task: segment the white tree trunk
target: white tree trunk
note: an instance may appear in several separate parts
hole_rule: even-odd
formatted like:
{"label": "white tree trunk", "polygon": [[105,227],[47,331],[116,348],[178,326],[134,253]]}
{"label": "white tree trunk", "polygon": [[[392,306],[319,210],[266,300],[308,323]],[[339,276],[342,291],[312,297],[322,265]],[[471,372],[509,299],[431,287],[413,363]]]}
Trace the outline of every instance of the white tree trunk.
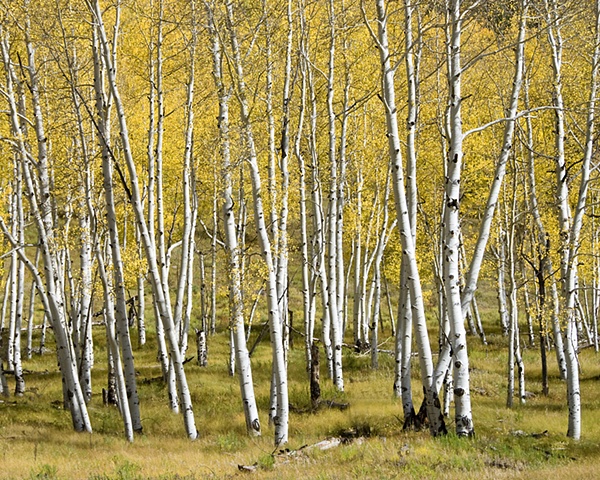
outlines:
{"label": "white tree trunk", "polygon": [[[311,281],[309,268],[310,262],[308,251],[308,232],[306,181],[306,168],[301,146],[306,108],[307,80],[307,68],[305,58],[300,58],[301,84],[301,95],[297,131],[294,143],[294,153],[298,162],[298,171],[300,219],[302,276],[302,287],[303,307],[306,366],[307,373],[310,379],[312,360],[312,347],[314,336],[314,318],[311,314],[314,299],[311,290]],[[304,17],[300,13],[300,33],[304,36]],[[305,46],[303,37],[301,37],[300,51],[304,52]]]}
{"label": "white tree trunk", "polygon": [[433,435],[443,434],[446,430],[440,408],[440,404],[437,393],[433,387],[433,364],[426,323],[422,292],[420,279],[412,236],[405,191],[398,129],[396,105],[394,87],[394,71],[391,67],[387,34],[387,22],[386,9],[383,0],[376,0],[378,23],[378,33],[377,37],[382,67],[383,83],[383,95],[385,108],[390,160],[392,165],[393,183],[396,212],[404,256],[407,262],[410,293],[416,337],[418,347],[422,381],[425,395],[427,412],[430,423],[430,430]]}
{"label": "white tree trunk", "polygon": [[327,96],[327,102],[329,143],[330,179],[330,184],[328,197],[327,232],[327,306],[329,314],[329,321],[331,328],[331,333],[333,356],[333,383],[339,391],[343,391],[344,387],[342,364],[342,352],[341,323],[337,303],[337,263],[338,259],[337,246],[337,233],[338,201],[337,197],[338,189],[338,162],[336,152],[337,141],[336,128],[336,115],[333,107],[334,93],[334,63],[336,31],[335,26],[336,21],[333,0],[329,0],[330,39],[329,54],[329,70],[327,78],[328,85]]}
{"label": "white tree trunk", "polygon": [[157,307],[169,346],[170,358],[177,381],[177,389],[182,408],[186,431],[190,439],[196,439],[198,435],[195,424],[189,388],[183,366],[183,361],[179,350],[179,346],[172,315],[167,302],[168,292],[165,292],[163,280],[160,275],[154,246],[149,236],[147,225],[142,206],[136,167],[132,154],[124,108],[120,96],[117,81],[104,26],[99,0],[96,1],[92,9],[102,48],[104,61],[107,66],[111,94],[114,100],[119,122],[121,140],[124,160],[127,166],[130,180],[131,202],[141,234],[149,270],[149,275],[152,285]]}
{"label": "white tree trunk", "polygon": [[237,89],[242,125],[248,150],[254,205],[254,216],[260,249],[266,265],[268,274],[267,295],[269,314],[269,321],[273,358],[273,371],[276,378],[275,384],[277,393],[277,414],[273,419],[275,426],[275,445],[287,444],[288,438],[288,420],[289,412],[287,382],[287,372],[285,361],[283,344],[282,327],[280,320],[277,292],[276,272],[274,268],[272,251],[265,221],[265,214],[261,194],[261,181],[251,121],[249,117],[249,108],[246,95],[245,79],[241,56],[236,33],[234,29],[233,6],[231,2],[226,6],[227,14],[227,22],[230,38],[235,71],[235,81]]}
{"label": "white tree trunk", "polygon": [[447,301],[447,310],[450,323],[450,337],[452,342],[455,413],[456,433],[460,436],[472,436],[474,432],[470,398],[469,365],[465,330],[461,304],[459,265],[460,241],[459,207],[460,203],[460,185],[463,151],[463,140],[461,106],[462,101],[461,90],[461,33],[463,20],[460,8],[461,4],[460,0],[451,0],[450,5],[450,26],[451,37],[450,56],[448,60],[448,75],[450,102],[450,149],[444,199],[446,205],[444,217],[444,284]]}
{"label": "white tree trunk", "polygon": [[139,411],[139,400],[135,375],[136,375],[130,336],[129,332],[125,294],[125,286],[124,269],[117,223],[117,217],[114,198],[113,171],[110,149],[109,131],[106,127],[110,120],[109,111],[105,111],[104,107],[107,103],[103,91],[103,73],[101,67],[101,56],[99,50],[99,45],[95,41],[94,50],[96,104],[98,119],[98,127],[102,152],[102,164],[103,184],[105,196],[106,215],[113,268],[112,272],[114,279],[111,288],[115,297],[112,306],[115,311],[110,313],[109,319],[115,314],[116,329],[119,345],[123,356],[115,359],[115,371],[122,361],[125,371],[126,393],[133,430],[137,432],[142,432],[141,418]]}
{"label": "white tree trunk", "polygon": [[261,431],[254,391],[251,365],[244,330],[244,318],[240,263],[240,251],[237,240],[236,223],[234,208],[232,170],[230,155],[229,122],[229,94],[224,87],[221,67],[222,57],[220,38],[213,22],[212,12],[208,9],[209,25],[212,31],[213,75],[219,98],[219,111],[218,124],[220,133],[222,162],[221,177],[223,188],[223,213],[226,249],[228,254],[229,290],[230,297],[231,319],[230,327],[231,331],[232,348],[235,356],[246,423],[247,433],[252,436],[260,435]]}
{"label": "white tree trunk", "polygon": [[134,429],[131,416],[130,403],[128,400],[128,390],[126,386],[121,357],[117,340],[117,333],[115,329],[116,320],[114,314],[116,308],[113,296],[113,286],[105,269],[104,260],[98,243],[96,246],[96,256],[98,263],[99,275],[102,281],[104,296],[104,306],[105,322],[109,352],[113,363],[119,410],[123,419],[125,434],[128,441],[133,442]]}
{"label": "white tree trunk", "polygon": [[35,181],[33,177],[32,160],[33,156],[27,150],[21,126],[14,88],[15,73],[9,55],[10,47],[8,33],[0,26],[0,46],[6,74],[5,97],[9,104],[9,111],[11,126],[16,138],[16,152],[20,160],[26,194],[29,200],[31,215],[37,228],[42,250],[45,284],[36,268],[27,258],[19,242],[10,233],[2,220],[2,230],[13,246],[34,277],[50,319],[56,339],[58,357],[73,424],[75,431],[92,431],[84,398],[78,378],[73,346],[67,326],[62,294],[57,269],[56,248],[54,234],[54,221],[51,204],[52,197],[49,186],[47,141],[40,104],[36,65],[34,59],[35,53],[29,38],[27,22],[26,36],[29,82],[34,117],[33,122],[37,142],[36,169]]}
{"label": "white tree trunk", "polygon": [[[528,160],[528,173],[530,201],[530,207],[537,230],[537,238],[543,253],[541,267],[543,271],[543,275],[549,279],[551,286],[551,296],[553,308],[551,313],[552,323],[552,327],[557,363],[561,379],[566,380],[566,364],[559,318],[559,308],[558,295],[556,285],[554,278],[554,270],[551,258],[548,253],[549,246],[547,233],[542,220],[537,197],[536,189],[534,144],[533,137],[533,128],[531,120],[531,115],[526,115],[527,140]],[[528,82],[525,82],[524,97],[525,108],[529,110],[529,87]],[[547,335],[544,331],[543,335]]]}

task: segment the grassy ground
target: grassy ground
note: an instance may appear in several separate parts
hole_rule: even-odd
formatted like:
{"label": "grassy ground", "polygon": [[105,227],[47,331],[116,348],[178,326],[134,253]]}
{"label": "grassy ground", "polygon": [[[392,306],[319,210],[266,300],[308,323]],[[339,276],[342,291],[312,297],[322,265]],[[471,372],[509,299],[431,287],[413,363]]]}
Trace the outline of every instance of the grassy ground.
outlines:
{"label": "grassy ground", "polygon": [[[351,403],[347,411],[325,410],[308,414],[309,397],[300,338],[290,355],[289,389],[291,405],[289,453],[273,452],[272,430],[266,425],[270,374],[270,349],[266,341],[258,347],[252,359],[257,398],[263,424],[263,437],[252,439],[246,436],[237,380],[227,375],[228,335],[224,332],[210,338],[209,367],[202,369],[192,362],[186,365],[201,439],[192,443],[186,439],[181,417],[170,413],[153,343],[135,352],[144,432],[131,445],[122,438],[122,426],[116,408],[102,406],[101,392],[106,377],[103,330],[97,326],[96,361],[94,372],[94,397],[89,407],[94,434],[72,433],[69,414],[61,406],[61,385],[53,352],[25,362],[27,389],[25,397],[4,399],[0,406],[0,478],[135,479],[147,478],[180,479],[224,478],[249,476],[255,478],[424,478],[465,479],[528,478],[600,478],[597,464],[600,459],[600,360],[590,348],[581,352],[583,432],[582,440],[574,443],[566,438],[567,418],[564,384],[558,379],[553,353],[549,356],[551,367],[550,396],[542,397],[538,349],[525,349],[527,390],[535,395],[524,405],[507,410],[505,394],[506,340],[496,333],[489,334],[489,346],[484,346],[475,338],[470,339],[475,439],[460,439],[452,435],[432,440],[426,432],[402,432],[401,404],[391,397],[393,366],[392,357],[382,354],[380,370],[370,370],[368,357],[346,352],[344,359],[346,393],[338,394],[323,380],[323,397]],[[354,430],[359,438],[326,451],[301,447]],[[416,404],[420,401],[419,381],[415,373],[413,378]],[[255,473],[239,472],[238,465],[257,465]],[[383,349],[393,349],[390,338]]]}

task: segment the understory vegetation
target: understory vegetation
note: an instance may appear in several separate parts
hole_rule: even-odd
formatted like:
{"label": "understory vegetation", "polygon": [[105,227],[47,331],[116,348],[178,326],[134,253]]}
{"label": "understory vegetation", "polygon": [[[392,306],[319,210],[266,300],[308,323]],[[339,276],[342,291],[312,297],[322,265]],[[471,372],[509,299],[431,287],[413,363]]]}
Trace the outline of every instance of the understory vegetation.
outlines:
{"label": "understory vegetation", "polygon": [[[246,433],[237,379],[228,375],[229,337],[225,327],[209,339],[209,362],[203,369],[194,360],[186,364],[200,437],[192,443],[181,435],[181,417],[170,412],[165,400],[168,391],[162,379],[153,342],[135,351],[143,431],[132,444],[122,437],[122,421],[116,406],[103,406],[101,390],[106,381],[104,329],[95,330],[96,365],[93,371],[93,395],[89,408],[94,433],[73,433],[68,413],[63,410],[59,371],[52,367],[53,345],[48,345],[50,351],[25,362],[27,390],[24,396],[3,399],[0,408],[1,478],[63,479],[68,478],[111,479],[189,479],[242,477],[259,478],[478,478],[594,478],[600,454],[600,363],[591,347],[580,352],[582,400],[582,421],[586,432],[578,443],[567,438],[566,387],[554,364],[550,368],[550,391],[547,397],[542,395],[538,349],[524,348],[528,394],[527,404],[505,407],[507,339],[500,332],[494,311],[483,315],[488,332],[488,346],[473,338],[470,351],[474,414],[478,419],[475,438],[458,438],[454,434],[432,439],[427,431],[404,433],[401,401],[392,398],[393,356],[381,354],[379,370],[371,370],[369,355],[345,350],[346,392],[339,392],[327,381],[322,381],[322,398],[350,405],[344,410],[323,408],[311,411],[309,386],[304,367],[301,339],[297,337],[289,358],[290,442],[284,449],[274,449],[267,424],[270,376],[270,346],[266,340],[259,344],[252,356],[257,402],[264,431],[262,437],[250,438]],[[317,443],[333,437],[342,439],[340,445],[321,451]],[[382,350],[393,348],[388,329],[382,333]],[[420,404],[418,373],[413,375],[416,405]],[[251,474],[240,471],[238,466],[257,467]],[[249,344],[260,332],[256,327]]]}

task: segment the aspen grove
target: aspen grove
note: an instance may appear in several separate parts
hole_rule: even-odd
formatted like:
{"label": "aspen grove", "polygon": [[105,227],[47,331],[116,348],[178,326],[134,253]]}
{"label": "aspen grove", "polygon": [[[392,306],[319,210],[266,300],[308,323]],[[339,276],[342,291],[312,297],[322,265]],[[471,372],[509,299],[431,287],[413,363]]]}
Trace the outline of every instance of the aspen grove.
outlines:
{"label": "aspen grove", "polygon": [[[579,440],[591,426],[582,423],[580,350],[587,347],[599,352],[598,319],[600,312],[599,148],[596,109],[600,55],[600,0],[37,0],[0,0],[0,177],[1,279],[0,395],[22,397],[29,387],[26,360],[42,355],[51,370],[58,362],[63,394],[59,400],[77,432],[93,432],[89,409],[101,391],[104,404],[117,406],[126,439],[131,442],[144,431],[144,396],[139,392],[136,351],[154,349],[166,406],[183,420],[182,434],[193,440],[205,433],[194,415],[204,407],[187,372],[212,362],[211,345],[220,335],[229,343],[228,371],[239,380],[240,407],[248,436],[272,435],[276,448],[292,440],[294,429],[290,391],[291,363],[302,360],[312,408],[347,406],[320,396],[324,385],[341,398],[352,382],[345,374],[346,361],[363,354],[376,371],[383,356],[393,356],[388,395],[398,400],[399,429],[427,429],[432,436],[474,437],[478,424],[471,381],[473,344],[488,345],[490,324],[506,342],[504,384],[507,409],[527,402],[525,349],[535,348],[541,363],[542,395],[548,395],[549,368],[565,380],[562,394],[568,437]],[[260,342],[270,345],[270,392],[267,407],[255,393],[253,354]],[[477,299],[484,291],[499,299],[483,316]],[[91,372],[101,367],[109,372],[100,385]],[[98,365],[94,355],[101,347],[109,365]],[[419,380],[423,393],[414,394],[411,378]],[[291,349],[303,349],[303,357],[290,355]]]}

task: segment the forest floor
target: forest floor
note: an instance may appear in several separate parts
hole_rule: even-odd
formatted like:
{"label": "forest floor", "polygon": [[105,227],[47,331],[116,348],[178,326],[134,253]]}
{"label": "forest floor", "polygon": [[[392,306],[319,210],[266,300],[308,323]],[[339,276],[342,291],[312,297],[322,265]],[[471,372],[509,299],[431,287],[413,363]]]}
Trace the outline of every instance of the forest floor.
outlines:
{"label": "forest floor", "polygon": [[[27,393],[22,397],[0,399],[0,479],[118,479],[291,478],[332,479],[343,478],[421,478],[468,479],[526,478],[530,480],[554,478],[585,479],[600,478],[600,357],[590,347],[581,351],[582,440],[575,442],[567,438],[566,386],[558,377],[554,352],[549,352],[550,395],[542,396],[538,347],[524,348],[527,403],[506,409],[507,339],[491,331],[485,347],[477,337],[469,337],[473,415],[476,434],[474,438],[457,438],[453,433],[433,440],[427,431],[402,431],[402,403],[392,397],[393,357],[382,352],[379,370],[371,370],[369,355],[344,351],[345,393],[337,393],[327,380],[324,367],[321,373],[322,398],[350,404],[346,410],[324,408],[311,412],[302,338],[298,337],[290,353],[289,390],[291,407],[290,440],[284,450],[273,447],[273,430],[267,425],[270,373],[270,346],[265,338],[251,357],[263,436],[251,439],[246,435],[237,377],[228,376],[228,334],[224,330],[209,339],[209,365],[201,369],[194,360],[186,365],[200,439],[187,441],[181,416],[170,413],[153,342],[136,351],[136,367],[144,432],[130,444],[124,439],[117,407],[103,406],[101,391],[106,382],[104,329],[95,326],[94,395],[89,407],[94,433],[77,434],[72,431],[69,412],[63,411],[61,385],[52,344],[49,352],[25,361]],[[416,357],[412,384],[417,407],[422,397]],[[393,351],[393,339],[388,337],[380,349]],[[317,443],[330,439],[328,450]],[[447,429],[453,431],[452,410]],[[252,338],[259,332],[255,326]]]}

